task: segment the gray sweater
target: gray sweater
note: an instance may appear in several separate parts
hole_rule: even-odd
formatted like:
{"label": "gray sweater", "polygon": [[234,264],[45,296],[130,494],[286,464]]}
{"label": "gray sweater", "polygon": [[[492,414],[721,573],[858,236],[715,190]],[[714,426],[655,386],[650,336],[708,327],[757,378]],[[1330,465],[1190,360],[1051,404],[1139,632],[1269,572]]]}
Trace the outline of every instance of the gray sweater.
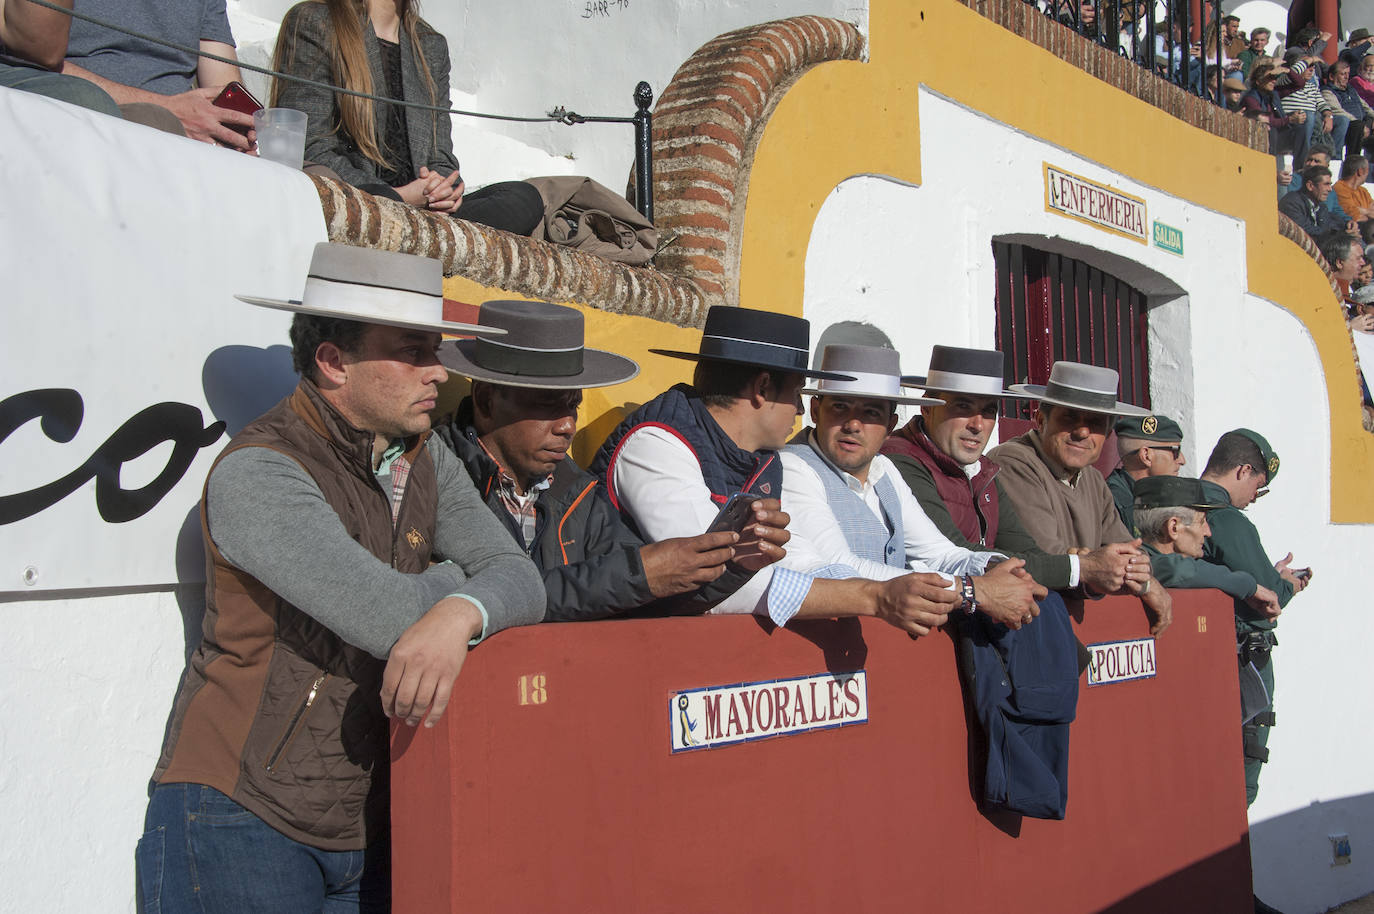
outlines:
{"label": "gray sweater", "polygon": [[[479,605],[486,623],[482,638],[511,626],[538,623],[544,615],[545,594],[538,571],[481,500],[462,466],[447,448],[431,436],[426,446],[435,466],[439,496],[434,547],[435,559],[447,559],[419,574],[402,573],[380,561],[350,537],[315,482],[295,460],[265,447],[246,447],[228,454],[214,469],[207,485],[207,508],[211,537],[223,556],[350,643],[384,660],[401,634],[445,596],[460,595]],[[389,472],[378,476],[383,490],[390,492]]]}

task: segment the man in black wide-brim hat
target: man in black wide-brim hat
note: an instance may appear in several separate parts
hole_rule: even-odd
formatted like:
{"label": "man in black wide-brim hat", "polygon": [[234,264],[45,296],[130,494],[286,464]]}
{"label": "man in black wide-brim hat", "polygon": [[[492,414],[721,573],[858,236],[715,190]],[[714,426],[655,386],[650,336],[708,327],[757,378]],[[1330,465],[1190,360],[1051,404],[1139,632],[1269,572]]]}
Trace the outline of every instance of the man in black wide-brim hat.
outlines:
{"label": "man in black wide-brim hat", "polygon": [[662,598],[679,597],[669,609],[690,610],[697,604],[696,590],[724,575],[736,535],[727,530],[645,544],[623,522],[596,479],[578,467],[567,452],[577,431],[577,414],[584,388],[610,387],[632,379],[639,371],[635,362],[617,354],[586,347],[583,314],[572,308],[540,301],[488,301],[479,309],[478,326],[504,329],[507,335],[447,342],[438,357],[449,370],[473,379],[471,395],[463,400],[454,417],[435,432],[458,455],[486,503],[541,570],[547,596],[545,621],[588,621],[629,613]]}
{"label": "man in black wide-brim hat", "polygon": [[[707,588],[715,599],[714,613],[763,613],[782,626],[794,617],[877,616],[915,635],[942,623],[957,598],[937,574],[911,574],[885,582],[858,579],[832,580],[821,577],[823,570],[808,572],[774,565],[785,553],[788,517],[780,508],[783,472],[778,451],[788,440],[801,409],[800,393],[806,379],[855,380],[852,375],[808,369],[810,323],[802,318],[736,307],[714,307],[709,311],[698,352],[650,351],[698,362],[692,385],[678,384],[634,412],[613,431],[590,465],[624,518],[647,542],[694,535],[708,528],[733,495],[755,498],[727,574]],[[735,584],[739,572],[749,575],[742,585]]]}

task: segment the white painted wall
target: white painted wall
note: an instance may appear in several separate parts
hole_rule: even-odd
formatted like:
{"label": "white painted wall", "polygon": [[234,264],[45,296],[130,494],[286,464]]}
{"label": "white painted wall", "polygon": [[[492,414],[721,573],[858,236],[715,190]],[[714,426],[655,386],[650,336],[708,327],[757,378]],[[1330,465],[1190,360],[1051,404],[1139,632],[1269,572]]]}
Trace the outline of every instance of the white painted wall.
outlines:
{"label": "white painted wall", "polygon": [[[1366,558],[1374,549],[1374,527],[1330,524],[1328,412],[1323,375],[1311,337],[1289,312],[1245,292],[1244,225],[1170,196],[993,121],[921,89],[922,187],[911,187],[875,177],[852,178],[835,189],[818,215],[806,261],[805,312],[818,332],[837,320],[869,320],[887,331],[903,355],[903,371],[923,375],[933,343],[993,348],[995,344],[995,274],[990,240],[1000,236],[1044,236],[1035,245],[1065,250],[1135,284],[1164,303],[1150,315],[1154,408],[1183,421],[1189,475],[1197,474],[1219,435],[1241,425],[1265,433],[1284,463],[1270,494],[1248,511],[1275,560],[1291,549],[1298,565],[1314,566],[1313,584],[1289,605],[1279,628],[1277,714],[1268,763],[1251,814],[1256,887],[1261,896],[1284,911],[1310,914],[1374,890],[1374,770],[1374,732],[1365,723],[1374,711],[1364,647],[1374,636],[1374,617],[1366,610]],[[1043,161],[1147,200],[1149,217],[1185,230],[1184,258],[1045,211]],[[1350,866],[1332,867],[1327,832],[1349,832],[1355,851]]]}
{"label": "white painted wall", "polygon": [[[452,64],[453,105],[459,109],[537,117],[560,105],[585,116],[630,116],[634,114],[633,91],[639,80],[648,80],[657,98],[681,63],[702,44],[727,31],[792,15],[817,14],[848,20],[866,29],[866,0],[678,0],[668,3],[640,0],[528,0],[505,3],[479,3],[472,0],[433,0],[421,4],[421,15],[448,39]],[[628,125],[562,125],[514,124],[454,117],[455,152],[463,165],[464,179],[472,188],[496,181],[550,174],[582,174],[616,190],[624,189],[633,165],[633,128]],[[229,0],[228,8],[242,58],[263,67],[269,63],[277,25],[293,0]],[[250,88],[266,100],[266,77],[249,75]]]}
{"label": "white painted wall", "polygon": [[[1211,347],[1192,377],[1154,390],[1162,409],[1195,402],[1187,454],[1193,465],[1220,432],[1243,422],[1267,431],[1285,460],[1283,476],[1254,514],[1274,550],[1293,545],[1318,576],[1285,617],[1279,653],[1281,723],[1255,815],[1255,860],[1267,897],[1289,911],[1310,911],[1374,888],[1365,850],[1374,846],[1370,815],[1355,818],[1349,798],[1370,794],[1369,691],[1358,674],[1371,625],[1361,613],[1362,582],[1340,557],[1369,554],[1369,528],[1333,528],[1327,521],[1325,406],[1316,356],[1295,320],[1225,280],[1243,274],[1242,227],[1127,181],[924,93],[925,187],[910,188],[872,177],[841,184],[821,214],[808,258],[806,309],[817,325],[864,317],[886,328],[903,351],[907,371],[923,370],[932,343],[992,344],[992,235],[1034,232],[1100,252],[1105,265],[1157,271],[1153,293],[1207,303],[1206,310],[1169,305],[1175,316],[1151,329],[1180,349],[1243,322],[1246,349]],[[0,88],[0,201],[6,333],[0,335],[0,400],[40,386],[73,387],[84,395],[85,419],[70,442],[53,442],[32,422],[0,443],[0,495],[48,482],[77,466],[132,413],[162,399],[188,403],[234,427],[278,392],[287,317],[238,304],[233,291],[292,297],[300,288],[311,245],[324,235],[314,190],[300,174]],[[181,537],[208,466],[207,450],[154,512],[111,533],[94,512],[91,482],[38,519],[0,528],[1,677],[0,800],[8,826],[0,911],[128,911],[133,907],[132,850],[141,828],[145,788],[197,611],[195,542]],[[627,94],[640,77],[661,89],[677,65],[704,41],[729,28],[803,11],[863,19],[864,9],[843,0],[778,0],[619,7],[606,17],[582,20],[582,0],[536,7],[435,3],[427,11],[466,63],[458,88],[485,110],[538,110],[559,102],[587,113],[628,112]],[[1043,158],[1149,198],[1152,215],[1209,244],[1192,246],[1184,261],[1043,212],[1040,164]],[[618,188],[631,167],[630,144],[587,129],[475,134],[458,144],[465,161],[502,164],[473,182],[550,170],[525,166],[572,155],[573,169]],[[1356,864],[1330,872],[1318,842],[1293,835],[1326,827],[1352,833]],[[285,5],[279,0],[230,0],[241,40],[256,15],[262,43]],[[123,483],[130,488],[155,477],[171,446],[166,444],[125,467]],[[50,587],[94,588],[78,597]],[[21,576],[31,565],[38,569],[32,587]]]}

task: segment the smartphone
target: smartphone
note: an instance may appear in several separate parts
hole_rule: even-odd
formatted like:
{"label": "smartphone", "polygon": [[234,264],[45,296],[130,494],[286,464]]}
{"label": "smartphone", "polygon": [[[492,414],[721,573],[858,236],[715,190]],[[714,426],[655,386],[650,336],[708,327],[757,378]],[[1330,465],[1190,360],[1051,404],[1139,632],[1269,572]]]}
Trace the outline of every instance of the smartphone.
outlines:
{"label": "smartphone", "polygon": [[752,516],[752,505],[763,497],[759,495],[739,492],[731,496],[707,529],[707,533],[727,531],[740,532],[747,524]]}
{"label": "smartphone", "polygon": [[[239,81],[235,80],[228,83],[213,101],[215,106],[241,112],[250,115],[264,107]],[[246,137],[251,128],[244,126],[231,126],[230,128]]]}
{"label": "smartphone", "polygon": [[1306,581],[1310,579],[1313,573],[1309,567],[1304,569],[1300,569],[1295,572],[1295,576],[1301,580]]}

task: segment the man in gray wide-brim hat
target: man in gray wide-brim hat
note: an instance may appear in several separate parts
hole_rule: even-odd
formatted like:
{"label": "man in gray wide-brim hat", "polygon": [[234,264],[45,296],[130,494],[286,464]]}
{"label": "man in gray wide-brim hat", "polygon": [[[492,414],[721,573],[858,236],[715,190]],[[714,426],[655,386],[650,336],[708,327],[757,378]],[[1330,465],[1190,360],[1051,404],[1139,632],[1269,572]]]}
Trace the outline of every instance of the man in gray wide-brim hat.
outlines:
{"label": "man in gray wide-brim hat", "polygon": [[[1039,400],[1035,429],[995,447],[988,456],[1002,468],[999,478],[1018,515],[1041,549],[1053,554],[1097,549],[1107,544],[1139,543],[1122,522],[1107,484],[1094,465],[1099,458],[1114,416],[1148,416],[1150,411],[1117,400],[1119,375],[1112,369],[1065,361],[1054,362],[1046,385],[1012,384],[1009,391]],[[1142,583],[1127,581],[1128,591],[1140,595],[1152,620],[1151,633],[1160,634],[1171,622],[1172,606],[1167,590],[1150,577]]]}
{"label": "man in gray wide-brim hat", "polygon": [[1026,570],[1040,583],[1053,590],[1070,591],[1081,587],[1098,594],[1120,592],[1130,578],[1142,584],[1149,576],[1148,560],[1140,550],[1127,544],[1111,544],[1078,554],[1050,553],[1040,548],[1023,525],[1003,486],[999,465],[983,454],[1000,419],[1002,399],[1026,399],[1029,395],[1003,389],[1004,357],[1000,351],[936,345],[932,350],[928,375],[903,378],[903,383],[925,388],[927,395],[942,402],[923,406],[919,415],[888,437],[883,449],[932,520],[951,541],[974,548],[991,548],[1026,560]]}
{"label": "man in gray wide-brim hat", "polygon": [[140,903],[163,910],[306,911],[332,906],[384,911],[389,903],[388,718],[432,726],[443,714],[469,645],[503,628],[540,621],[545,606],[539,575],[482,503],[458,461],[430,435],[429,413],[445,371],[435,355],[443,332],[500,332],[444,321],[441,264],[430,258],[323,243],[315,250],[301,300],[241,297],[251,304],[291,311],[293,361],[302,378],[294,393],[236,435],[210,471],[201,508],[208,572],[202,640],[188,662],[172,712],[136,857]]}
{"label": "man in gray wide-brim hat", "polygon": [[584,316],[573,308],[537,301],[488,301],[479,308],[478,325],[505,330],[507,335],[449,342],[442,346],[438,357],[451,371],[473,379],[471,394],[435,432],[459,457],[488,506],[539,567],[546,587],[545,621],[587,621],[628,613],[658,599],[680,597],[674,608],[691,609],[693,591],[725,574],[735,536],[730,530],[646,544],[625,525],[595,478],[577,466],[568,453],[577,429],[577,414],[584,389],[617,385],[636,377],[639,367],[629,358],[585,346]]}
{"label": "man in gray wide-brim hat", "polygon": [[896,405],[932,405],[941,401],[904,394],[897,351],[873,346],[831,344],[821,352],[822,369],[854,376],[855,380],[822,380],[802,393],[811,394],[810,415],[812,422],[783,451],[783,500],[791,516],[789,554],[782,564],[800,567],[839,566],[853,569],[859,576],[884,582],[914,571],[947,574],[965,612],[980,612],[1015,630],[1032,621],[1039,611],[1034,598],[1045,594],[1028,575],[1018,574],[1023,560],[1002,561],[1006,556],[984,549],[971,549],[950,542],[933,524],[880,449],[896,422]]}

